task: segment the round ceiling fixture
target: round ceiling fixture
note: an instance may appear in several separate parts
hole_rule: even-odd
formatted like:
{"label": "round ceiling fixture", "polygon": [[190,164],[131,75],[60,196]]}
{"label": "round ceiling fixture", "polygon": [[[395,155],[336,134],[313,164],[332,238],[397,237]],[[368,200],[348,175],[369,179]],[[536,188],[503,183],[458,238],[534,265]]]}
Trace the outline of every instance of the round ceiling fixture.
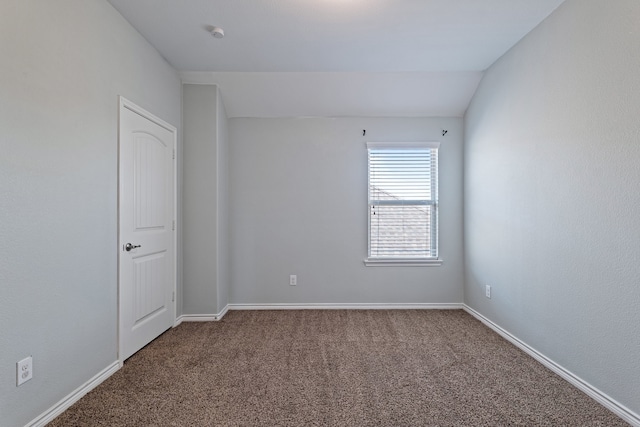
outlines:
{"label": "round ceiling fixture", "polygon": [[218,27],[213,27],[210,32],[214,38],[216,38],[220,39],[224,37],[224,31],[222,28]]}

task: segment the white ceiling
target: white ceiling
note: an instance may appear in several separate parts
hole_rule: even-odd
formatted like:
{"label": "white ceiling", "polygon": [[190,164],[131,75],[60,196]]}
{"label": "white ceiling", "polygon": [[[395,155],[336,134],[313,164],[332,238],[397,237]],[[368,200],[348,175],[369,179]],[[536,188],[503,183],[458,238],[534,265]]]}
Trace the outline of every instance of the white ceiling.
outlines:
{"label": "white ceiling", "polygon": [[[478,83],[481,73],[561,4],[563,0],[108,0],[177,70],[185,72],[185,80],[219,84],[230,116],[267,116],[412,115],[462,115]],[[213,25],[222,27],[226,33],[223,39],[214,39],[207,30]],[[276,96],[279,101],[277,111],[264,95]],[[256,91],[248,94],[243,85]]]}

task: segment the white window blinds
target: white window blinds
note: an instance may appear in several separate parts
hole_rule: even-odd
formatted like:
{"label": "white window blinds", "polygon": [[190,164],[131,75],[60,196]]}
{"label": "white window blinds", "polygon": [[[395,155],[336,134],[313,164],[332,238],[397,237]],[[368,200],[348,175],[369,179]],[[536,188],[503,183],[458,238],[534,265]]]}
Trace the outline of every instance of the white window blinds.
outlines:
{"label": "white window blinds", "polygon": [[439,143],[422,142],[420,143],[368,143],[369,209],[369,249],[368,258],[373,259],[438,259],[438,153]]}

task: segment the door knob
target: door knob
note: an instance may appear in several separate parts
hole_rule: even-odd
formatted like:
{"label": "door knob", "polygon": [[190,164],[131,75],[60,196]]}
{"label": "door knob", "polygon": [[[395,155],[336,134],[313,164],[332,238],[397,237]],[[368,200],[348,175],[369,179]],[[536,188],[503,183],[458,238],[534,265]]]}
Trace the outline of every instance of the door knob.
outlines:
{"label": "door knob", "polygon": [[127,243],[124,247],[124,249],[128,252],[132,250],[133,249],[141,247],[141,245],[134,245],[130,243]]}

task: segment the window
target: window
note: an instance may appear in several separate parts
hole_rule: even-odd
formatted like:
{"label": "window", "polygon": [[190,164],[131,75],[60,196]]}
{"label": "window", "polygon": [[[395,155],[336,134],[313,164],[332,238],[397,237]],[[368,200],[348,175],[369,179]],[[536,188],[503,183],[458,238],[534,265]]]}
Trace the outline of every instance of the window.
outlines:
{"label": "window", "polygon": [[439,142],[420,142],[418,143],[368,143],[369,239],[367,265],[405,265],[442,264],[438,257],[438,154]]}

